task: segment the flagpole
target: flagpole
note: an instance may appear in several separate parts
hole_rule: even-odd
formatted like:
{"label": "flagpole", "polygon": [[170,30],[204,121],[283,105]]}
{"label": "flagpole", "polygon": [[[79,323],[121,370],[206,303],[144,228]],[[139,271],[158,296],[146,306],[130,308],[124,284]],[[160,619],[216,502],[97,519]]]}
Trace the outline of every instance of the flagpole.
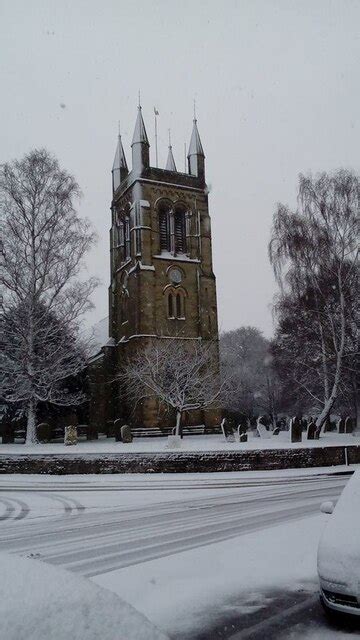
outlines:
{"label": "flagpole", "polygon": [[157,117],[158,113],[156,109],[154,108],[155,129],[155,146],[156,164],[156,168],[158,168],[158,144],[157,125]]}

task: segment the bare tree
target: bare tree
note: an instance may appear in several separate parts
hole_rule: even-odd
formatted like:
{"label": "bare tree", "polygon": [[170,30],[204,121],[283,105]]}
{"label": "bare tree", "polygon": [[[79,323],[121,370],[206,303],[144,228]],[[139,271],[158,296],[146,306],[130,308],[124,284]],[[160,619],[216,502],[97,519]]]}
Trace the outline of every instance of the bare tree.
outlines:
{"label": "bare tree", "polygon": [[[298,210],[294,212],[280,204],[275,215],[269,251],[275,274],[281,286],[280,303],[293,303],[302,317],[303,348],[298,349],[299,357],[303,359],[304,371],[308,370],[309,376],[299,382],[312,397],[323,405],[317,420],[317,426],[319,430],[330,413],[339,393],[347,350],[347,338],[351,321],[349,314],[350,302],[356,295],[358,275],[358,245],[360,201],[360,178],[349,171],[340,170],[332,175],[322,174],[316,178],[300,176]],[[323,400],[316,395],[311,380],[314,359],[322,364]],[[312,334],[311,354],[306,358],[306,339]]]}
{"label": "bare tree", "polygon": [[138,352],[123,369],[120,375],[123,381],[129,399],[135,404],[147,398],[155,398],[163,405],[176,411],[176,435],[179,435],[183,412],[200,409],[207,409],[220,402],[222,387],[220,383],[219,374],[215,367],[214,352],[217,348],[217,343],[197,340],[189,341],[184,346],[184,341],[173,338],[160,338],[151,342],[144,351]]}
{"label": "bare tree", "polygon": [[275,424],[278,405],[279,386],[276,373],[272,368],[272,358],[269,352],[269,342],[257,328],[248,326],[225,332],[220,337],[220,355],[222,375],[228,380],[226,391],[223,395],[223,404],[226,409],[251,416],[255,413],[264,410],[270,414],[274,425]]}
{"label": "bare tree", "polygon": [[87,221],[79,218],[73,204],[80,196],[80,189],[74,178],[59,167],[58,161],[45,150],[33,150],[22,159],[0,166],[0,206],[2,231],[3,295],[2,303],[4,338],[1,366],[1,392],[4,399],[10,402],[21,402],[27,413],[27,443],[36,442],[36,409],[39,401],[48,401],[60,404],[71,404],[77,399],[67,394],[63,381],[84,367],[84,349],[78,340],[81,316],[91,307],[90,296],[97,283],[95,278],[80,282],[77,278],[82,266],[82,259],[96,239]]}

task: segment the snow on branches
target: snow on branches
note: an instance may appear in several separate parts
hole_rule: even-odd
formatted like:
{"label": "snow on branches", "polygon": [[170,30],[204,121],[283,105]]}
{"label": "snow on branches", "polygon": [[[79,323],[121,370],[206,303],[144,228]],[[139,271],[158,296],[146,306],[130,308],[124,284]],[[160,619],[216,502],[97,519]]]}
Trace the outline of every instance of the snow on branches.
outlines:
{"label": "snow on branches", "polygon": [[81,399],[82,395],[68,392],[64,381],[84,368],[87,350],[78,337],[81,316],[91,307],[90,296],[97,283],[95,279],[78,281],[84,256],[96,240],[88,221],[78,217],[73,204],[80,196],[80,189],[74,178],[60,167],[57,160],[44,149],[32,151],[23,158],[0,167],[0,206],[2,239],[2,279],[3,283],[2,320],[3,338],[1,364],[1,396],[5,401],[21,403],[27,412],[27,443],[36,442],[36,406],[39,401],[47,401],[59,404],[73,404]]}

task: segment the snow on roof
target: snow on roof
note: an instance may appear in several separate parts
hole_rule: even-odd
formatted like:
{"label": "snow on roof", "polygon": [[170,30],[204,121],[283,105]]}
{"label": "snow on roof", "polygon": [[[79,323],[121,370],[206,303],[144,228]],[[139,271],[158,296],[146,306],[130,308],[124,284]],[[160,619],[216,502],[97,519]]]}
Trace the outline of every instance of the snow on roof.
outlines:
{"label": "snow on roof", "polygon": [[95,640],[168,640],[167,636],[155,627],[144,615],[113,593],[96,585],[88,580],[56,567],[48,565],[41,561],[1,553],[0,558],[0,637],[9,640]]}

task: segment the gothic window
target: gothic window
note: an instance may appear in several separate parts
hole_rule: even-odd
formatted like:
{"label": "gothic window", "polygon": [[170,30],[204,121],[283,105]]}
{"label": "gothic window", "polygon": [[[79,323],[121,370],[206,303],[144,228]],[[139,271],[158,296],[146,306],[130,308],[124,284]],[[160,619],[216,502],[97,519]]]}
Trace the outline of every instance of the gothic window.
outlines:
{"label": "gothic window", "polygon": [[174,222],[175,249],[175,253],[186,253],[186,224],[185,211],[180,209],[175,211]]}
{"label": "gothic window", "polygon": [[169,319],[185,319],[185,297],[183,289],[170,289],[168,293],[167,300],[167,310]]}
{"label": "gothic window", "polygon": [[170,292],[168,296],[168,318],[174,318],[173,307],[173,294]]}
{"label": "gothic window", "polygon": [[160,251],[170,251],[171,247],[170,246],[170,229],[169,208],[164,206],[159,210],[159,222],[160,244]]}
{"label": "gothic window", "polygon": [[130,230],[130,220],[127,216],[127,218],[125,218],[125,259],[129,258],[131,254]]}
{"label": "gothic window", "polygon": [[177,293],[176,296],[176,317],[178,318],[183,317],[182,312],[182,306],[181,302],[182,302],[180,293]]}

